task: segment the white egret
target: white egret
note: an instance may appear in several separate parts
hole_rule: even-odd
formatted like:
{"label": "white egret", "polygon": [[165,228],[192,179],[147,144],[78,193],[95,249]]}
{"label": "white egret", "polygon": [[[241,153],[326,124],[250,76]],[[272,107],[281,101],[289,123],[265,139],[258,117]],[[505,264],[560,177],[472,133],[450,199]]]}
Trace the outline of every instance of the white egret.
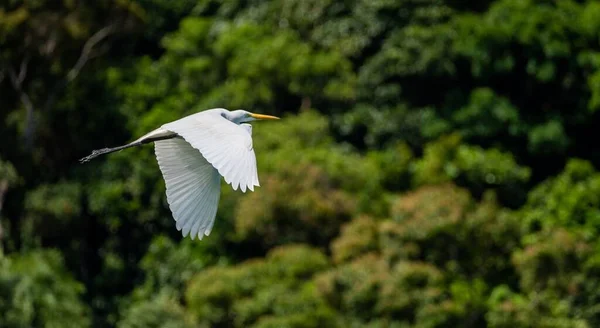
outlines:
{"label": "white egret", "polygon": [[215,108],[193,114],[175,121],[168,123],[128,144],[118,147],[95,150],[88,156],[81,159],[82,164],[100,155],[132,147],[154,142],[157,161],[165,181],[167,201],[176,223],[176,227],[185,238],[189,233],[191,238],[208,236],[212,229],[216,215],[220,194],[220,175],[236,191],[239,187],[242,192],[253,191],[255,186],[259,186],[256,162],[252,139],[252,126],[244,123],[259,120],[271,120],[280,118],[274,116],[250,113],[244,110],[231,111],[220,108]]}

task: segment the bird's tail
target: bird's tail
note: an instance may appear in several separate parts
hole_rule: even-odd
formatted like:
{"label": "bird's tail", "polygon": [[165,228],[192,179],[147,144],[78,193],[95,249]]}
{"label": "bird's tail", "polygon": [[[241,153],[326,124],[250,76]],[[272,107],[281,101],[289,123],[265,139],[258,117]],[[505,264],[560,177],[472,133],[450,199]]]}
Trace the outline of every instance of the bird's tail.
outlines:
{"label": "bird's tail", "polygon": [[80,163],[84,163],[89,161],[92,159],[104,154],[106,154],[114,152],[131,147],[136,146],[140,145],[139,144],[134,142],[126,145],[110,148],[104,148],[96,150],[93,150],[91,154],[85,157],[80,159]]}

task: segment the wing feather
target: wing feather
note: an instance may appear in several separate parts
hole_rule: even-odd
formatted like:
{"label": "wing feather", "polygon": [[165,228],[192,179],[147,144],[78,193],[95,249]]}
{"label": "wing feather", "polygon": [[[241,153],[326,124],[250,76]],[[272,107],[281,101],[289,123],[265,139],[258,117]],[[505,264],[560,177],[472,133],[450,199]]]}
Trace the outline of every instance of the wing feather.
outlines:
{"label": "wing feather", "polygon": [[176,133],[186,140],[192,147],[200,151],[203,156],[223,177],[226,182],[235,190],[239,189],[243,192],[249,189],[253,191],[255,186],[259,186],[255,154],[253,148],[251,135],[248,128],[234,123],[228,120],[215,111],[205,111],[185,117],[181,119],[161,126],[165,129]]}
{"label": "wing feather", "polygon": [[158,163],[166,184],[167,201],[176,223],[176,227],[185,238],[188,234],[193,240],[196,236],[201,239],[204,235],[210,234],[216,215],[220,194],[220,176],[218,172],[202,155],[198,150],[193,148],[188,142],[179,138],[155,141],[155,151]]}

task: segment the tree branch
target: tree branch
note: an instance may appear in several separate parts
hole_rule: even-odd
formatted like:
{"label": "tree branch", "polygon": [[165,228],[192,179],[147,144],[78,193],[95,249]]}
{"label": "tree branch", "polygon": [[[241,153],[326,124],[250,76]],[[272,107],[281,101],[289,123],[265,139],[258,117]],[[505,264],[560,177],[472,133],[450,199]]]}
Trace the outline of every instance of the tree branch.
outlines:
{"label": "tree branch", "polygon": [[21,63],[19,71],[19,74],[17,78],[17,82],[20,87],[21,87],[24,80],[27,74],[28,65],[29,61],[29,56],[25,56],[25,57]]}
{"label": "tree branch", "polygon": [[[71,82],[76,79],[83,68],[89,60],[96,57],[96,46],[112,34],[116,32],[117,24],[110,24],[95,32],[85,43],[82,48],[81,53],[74,65],[68,72],[66,76],[57,83],[53,85],[55,86],[48,92],[48,96],[41,107],[42,112],[47,112],[55,103],[60,92]],[[25,136],[27,146],[31,146],[33,139],[33,135],[35,122],[34,117],[34,105],[29,96],[22,86],[27,76],[29,59],[26,55],[20,65],[18,73],[11,67],[0,70],[0,83],[4,78],[4,69],[8,70],[8,74],[13,87],[18,94],[21,101],[26,110],[27,115],[26,119]]]}
{"label": "tree branch", "polygon": [[44,104],[43,111],[47,111],[53,106],[60,91],[66,87],[71,82],[76,79],[82,69],[89,60],[89,59],[93,58],[94,47],[116,31],[116,24],[111,24],[95,32],[86,42],[83,47],[80,55],[74,66],[69,71],[65,79],[59,83],[56,84],[49,94],[49,96]]}
{"label": "tree branch", "polygon": [[[8,181],[4,180],[0,180],[0,214],[2,211],[3,204],[4,200],[4,197],[8,189]],[[0,223],[0,256],[2,255],[3,251],[2,242],[4,235],[3,226],[2,228],[1,220]]]}
{"label": "tree branch", "polygon": [[34,121],[33,117],[34,107],[33,103],[30,98],[28,94],[23,90],[22,85],[26,75],[27,71],[27,67],[29,60],[27,56],[23,61],[20,66],[20,70],[18,74],[10,67],[8,69],[9,77],[12,83],[13,87],[18,94],[21,101],[26,110],[26,131],[25,129],[26,140],[29,146],[31,142],[30,135],[33,127]]}
{"label": "tree branch", "polygon": [[9,72],[9,75],[14,88],[19,92],[22,92],[22,85],[27,74],[29,60],[29,56],[25,56],[23,60],[20,65],[18,74],[10,67],[8,68]]}
{"label": "tree branch", "polygon": [[3,203],[5,194],[8,189],[8,181],[4,180],[0,180],[0,214],[1,212],[3,207]]}
{"label": "tree branch", "polygon": [[81,54],[79,58],[76,63],[67,75],[67,81],[70,82],[76,78],[83,67],[87,62],[92,54],[95,46],[110,35],[115,32],[117,26],[113,24],[105,27],[99,30],[90,37],[83,46]]}

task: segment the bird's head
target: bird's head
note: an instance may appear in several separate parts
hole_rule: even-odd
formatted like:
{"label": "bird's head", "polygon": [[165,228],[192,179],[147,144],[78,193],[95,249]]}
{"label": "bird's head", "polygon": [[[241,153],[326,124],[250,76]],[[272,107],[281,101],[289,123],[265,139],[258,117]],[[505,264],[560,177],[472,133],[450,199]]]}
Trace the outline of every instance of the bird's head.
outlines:
{"label": "bird's head", "polygon": [[228,113],[229,114],[227,118],[233,122],[239,124],[259,120],[277,120],[281,118],[269,115],[257,114],[253,113],[243,110],[235,110]]}

